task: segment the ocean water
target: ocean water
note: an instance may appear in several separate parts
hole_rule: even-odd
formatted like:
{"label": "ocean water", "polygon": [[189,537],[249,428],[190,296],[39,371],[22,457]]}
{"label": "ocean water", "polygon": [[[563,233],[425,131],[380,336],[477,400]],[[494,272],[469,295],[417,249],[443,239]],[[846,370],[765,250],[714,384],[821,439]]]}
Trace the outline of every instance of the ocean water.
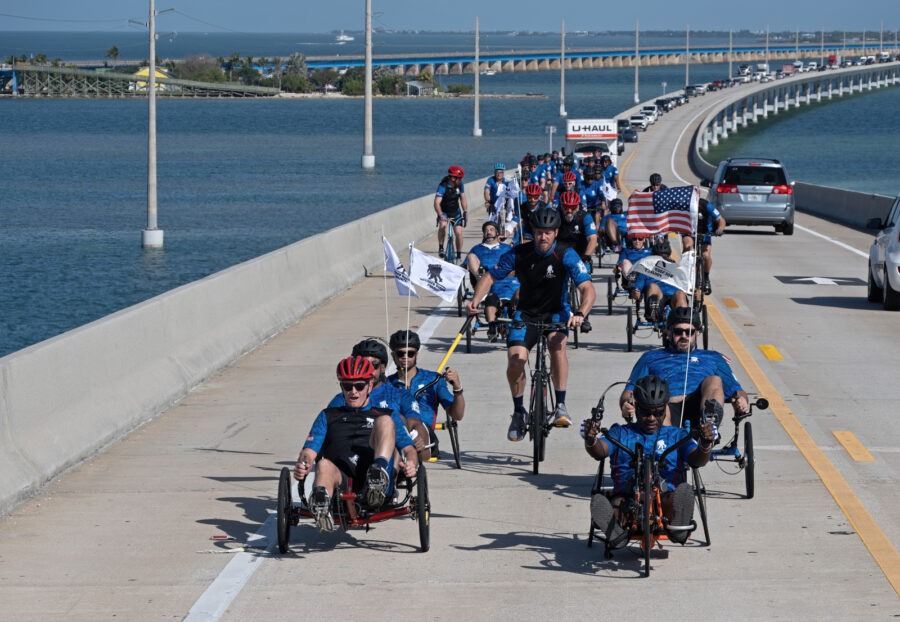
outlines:
{"label": "ocean water", "polygon": [[[360,99],[206,100],[159,100],[158,104],[159,227],[165,231],[165,250],[142,251],[139,234],[146,220],[146,101],[133,100],[88,100],[0,99],[0,171],[0,355],[12,352],[204,276],[359,217],[433,191],[449,164],[462,164],[469,179],[487,176],[495,160],[513,165],[527,151],[546,151],[551,145],[544,126],[557,126],[554,147],[560,144],[565,125],[559,117],[559,74],[554,72],[502,73],[481,79],[482,92],[508,95],[530,93],[535,97],[483,98],[480,110],[482,138],[473,138],[473,103],[471,99],[428,100],[376,99],[374,109],[376,171],[361,171],[363,103]],[[900,91],[892,89],[794,113],[723,144],[725,149],[746,149],[783,159],[796,179],[845,187],[863,184],[875,192],[896,193],[896,164],[887,154],[896,142],[896,130],[885,110],[896,110]],[[633,73],[630,69],[576,70],[566,72],[566,107],[570,117],[610,117],[633,105]],[[641,68],[641,97],[648,99],[684,80],[684,68],[671,66]],[[692,65],[691,81],[702,81],[724,76],[727,65]],[[441,81],[471,82],[473,76],[450,76]],[[821,158],[830,151],[840,152],[840,163]],[[818,114],[835,115],[823,122]]]}

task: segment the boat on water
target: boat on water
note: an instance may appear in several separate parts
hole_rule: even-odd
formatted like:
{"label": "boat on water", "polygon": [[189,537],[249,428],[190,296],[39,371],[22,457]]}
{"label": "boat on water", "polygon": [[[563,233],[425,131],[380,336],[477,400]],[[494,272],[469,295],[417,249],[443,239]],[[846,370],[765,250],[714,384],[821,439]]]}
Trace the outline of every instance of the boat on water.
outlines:
{"label": "boat on water", "polygon": [[347,42],[353,41],[356,39],[350,35],[346,35],[342,29],[340,34],[335,37],[335,41],[339,44],[343,44]]}
{"label": "boat on water", "polygon": [[486,69],[488,70],[482,70],[479,75],[488,76],[492,76],[496,74],[495,70]]}

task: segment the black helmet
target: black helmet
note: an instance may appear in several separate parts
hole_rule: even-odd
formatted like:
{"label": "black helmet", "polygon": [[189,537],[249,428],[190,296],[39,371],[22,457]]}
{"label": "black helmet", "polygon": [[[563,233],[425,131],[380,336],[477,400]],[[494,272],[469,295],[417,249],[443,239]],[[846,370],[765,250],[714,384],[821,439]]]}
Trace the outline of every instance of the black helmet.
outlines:
{"label": "black helmet", "polygon": [[602,165],[595,165],[593,169],[594,175],[594,176],[598,178],[602,176],[604,168]]}
{"label": "black helmet", "polygon": [[387,349],[384,344],[380,340],[372,338],[367,338],[354,345],[351,352],[351,356],[356,356],[371,357],[379,359],[383,364],[387,364],[388,360],[388,356]]}
{"label": "black helmet", "polygon": [[545,229],[558,229],[561,224],[561,219],[559,214],[556,210],[549,208],[542,208],[533,211],[529,217],[529,222],[532,228]]}
{"label": "black helmet", "polygon": [[655,410],[667,404],[669,400],[670,394],[668,383],[663,379],[654,375],[648,375],[641,378],[635,383],[633,392],[636,408],[643,410]]}
{"label": "black helmet", "polygon": [[650,185],[660,185],[662,184],[662,180],[661,175],[657,173],[654,173],[650,175],[649,181]]}
{"label": "black helmet", "polygon": [[699,331],[702,327],[701,319],[698,312],[690,307],[673,307],[670,312],[667,319],[667,326],[670,328],[677,324],[691,324]]}
{"label": "black helmet", "polygon": [[619,214],[623,212],[623,203],[621,199],[616,198],[610,201],[609,205],[609,209],[611,213],[615,214]]}
{"label": "black helmet", "polygon": [[574,166],[574,157],[570,155],[565,157],[563,161],[563,165]]}
{"label": "black helmet", "polygon": [[534,156],[530,154],[527,154],[523,160],[523,162],[525,166],[529,166],[536,165],[536,160]]}
{"label": "black helmet", "polygon": [[652,254],[657,255],[664,257],[668,257],[672,253],[671,245],[667,235],[665,238],[659,239],[653,243],[652,248]]}
{"label": "black helmet", "polygon": [[422,346],[418,335],[416,332],[405,330],[400,330],[391,335],[389,342],[389,345],[392,351],[401,348],[411,348],[417,350]]}

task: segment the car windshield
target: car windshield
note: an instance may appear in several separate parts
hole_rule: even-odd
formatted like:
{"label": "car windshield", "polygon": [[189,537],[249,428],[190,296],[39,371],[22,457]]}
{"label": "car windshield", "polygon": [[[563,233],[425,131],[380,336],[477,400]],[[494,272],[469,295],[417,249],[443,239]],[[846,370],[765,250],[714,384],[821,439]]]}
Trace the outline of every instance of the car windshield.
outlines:
{"label": "car windshield", "polygon": [[762,166],[728,166],[725,172],[723,183],[728,184],[741,186],[762,185],[770,186],[787,184],[783,169],[778,167]]}

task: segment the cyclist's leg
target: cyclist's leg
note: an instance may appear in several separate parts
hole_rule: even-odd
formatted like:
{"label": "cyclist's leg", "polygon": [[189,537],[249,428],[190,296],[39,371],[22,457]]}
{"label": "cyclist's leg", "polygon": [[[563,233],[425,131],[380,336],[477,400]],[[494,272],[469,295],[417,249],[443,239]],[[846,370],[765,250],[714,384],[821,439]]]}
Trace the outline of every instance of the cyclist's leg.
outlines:
{"label": "cyclist's leg", "polygon": [[514,398],[524,396],[526,383],[525,368],[528,358],[528,349],[523,345],[513,345],[508,348],[508,355],[507,378],[511,393]]}
{"label": "cyclist's leg", "polygon": [[708,295],[711,294],[710,274],[712,265],[711,245],[711,241],[707,235],[701,243],[701,256],[703,264],[703,285],[704,293]]}
{"label": "cyclist's leg", "polygon": [[416,434],[414,441],[415,447],[419,455],[420,461],[428,461],[432,454],[431,447],[427,447],[430,443],[430,422],[424,421],[420,418],[410,416],[406,418],[406,428],[411,433],[415,430]]}
{"label": "cyclist's leg", "polygon": [[443,258],[444,252],[444,243],[448,225],[448,216],[443,212],[438,218],[438,236],[439,256]]}
{"label": "cyclist's leg", "polygon": [[[457,258],[453,258],[454,261],[458,261],[461,256],[463,245],[463,229],[461,225],[461,220],[455,220],[453,229],[455,237],[456,248]],[[463,217],[460,215],[460,219]]]}
{"label": "cyclist's leg", "polygon": [[[695,498],[693,488],[689,483],[683,482],[676,487],[675,491],[664,493],[661,497],[662,510],[663,514],[668,520],[670,525],[674,527],[688,527],[691,523]],[[666,533],[672,542],[683,544],[691,533],[687,530],[673,530]]]}

